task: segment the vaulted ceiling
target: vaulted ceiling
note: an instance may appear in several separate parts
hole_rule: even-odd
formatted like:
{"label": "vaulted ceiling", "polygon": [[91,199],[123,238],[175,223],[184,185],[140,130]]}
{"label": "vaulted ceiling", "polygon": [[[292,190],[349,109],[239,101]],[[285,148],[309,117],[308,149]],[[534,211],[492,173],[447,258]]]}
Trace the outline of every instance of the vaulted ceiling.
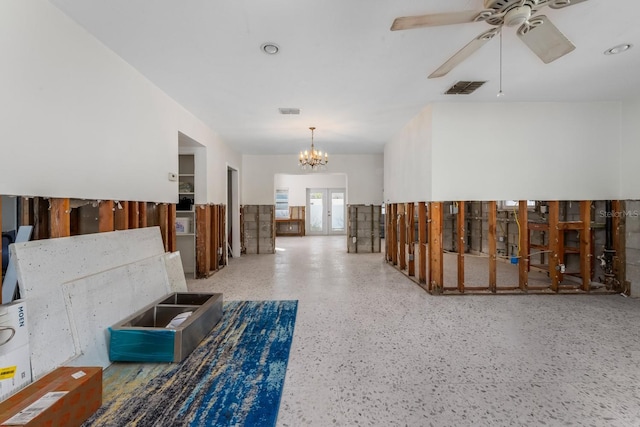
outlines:
{"label": "vaulted ceiling", "polygon": [[[486,21],[397,31],[389,31],[395,17],[484,9],[483,0],[241,0],[231,1],[191,0],[49,0],[147,78],[216,131],[227,144],[241,152],[255,154],[291,154],[307,147],[310,137],[309,126],[315,126],[315,145],[333,154],[382,152],[384,144],[424,107],[432,102],[515,102],[619,100],[640,98],[640,2],[636,0],[588,0],[558,10],[546,6],[542,12],[576,45],[576,50],[546,65],[516,36],[516,28],[503,28],[502,85],[505,97],[496,98],[500,81],[500,42],[496,37],[445,76],[428,80],[427,76],[476,36],[492,27]],[[459,80],[487,81],[472,95],[443,95],[446,90]],[[625,43],[637,45],[620,55],[603,55],[604,50]],[[265,43],[275,43],[280,49],[276,55],[267,55],[260,47]],[[300,115],[282,115],[278,110],[282,108],[300,108]],[[533,118],[522,118],[527,128],[544,127]],[[500,118],[496,116],[496,128],[500,128]]]}

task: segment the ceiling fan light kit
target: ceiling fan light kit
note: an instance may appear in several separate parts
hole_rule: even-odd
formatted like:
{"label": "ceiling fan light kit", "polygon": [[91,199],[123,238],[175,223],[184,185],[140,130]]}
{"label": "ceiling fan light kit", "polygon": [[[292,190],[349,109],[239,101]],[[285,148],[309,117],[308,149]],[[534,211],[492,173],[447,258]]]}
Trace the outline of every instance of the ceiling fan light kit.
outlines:
{"label": "ceiling fan light kit", "polygon": [[504,19],[504,25],[511,27],[519,26],[523,24],[528,21],[531,16],[531,7],[527,5],[524,6],[516,7],[510,10],[505,14]]}
{"label": "ceiling fan light kit", "polygon": [[575,46],[568,39],[545,15],[537,15],[538,11],[547,6],[553,9],[559,9],[578,4],[589,0],[484,0],[484,9],[477,11],[464,11],[422,15],[396,18],[391,27],[392,31],[427,27],[480,22],[482,21],[492,26],[490,30],[486,30],[457,52],[435,71],[428,78],[436,78],[444,76],[474,53],[501,31],[503,26],[510,27],[518,27],[517,34],[524,44],[545,63],[550,63],[574,50]]}

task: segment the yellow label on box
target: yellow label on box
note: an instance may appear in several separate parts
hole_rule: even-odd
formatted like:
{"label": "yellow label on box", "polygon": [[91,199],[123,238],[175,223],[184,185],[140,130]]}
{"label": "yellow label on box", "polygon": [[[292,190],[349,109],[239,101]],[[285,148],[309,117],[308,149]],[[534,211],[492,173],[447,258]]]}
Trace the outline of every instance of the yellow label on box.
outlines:
{"label": "yellow label on box", "polygon": [[10,366],[8,367],[0,368],[0,380],[2,380],[9,379],[14,377],[17,370],[17,366]]}

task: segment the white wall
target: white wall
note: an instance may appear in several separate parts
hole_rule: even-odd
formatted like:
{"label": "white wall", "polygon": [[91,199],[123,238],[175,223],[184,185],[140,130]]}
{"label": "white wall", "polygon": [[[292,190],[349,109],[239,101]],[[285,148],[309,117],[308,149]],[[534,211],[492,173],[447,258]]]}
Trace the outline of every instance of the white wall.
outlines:
{"label": "white wall", "polygon": [[384,199],[386,203],[399,203],[411,201],[424,201],[431,200],[432,191],[431,187],[432,183],[431,175],[432,169],[431,156],[432,146],[432,106],[427,106],[413,119],[409,122],[393,140],[385,145],[384,154]]}
{"label": "white wall", "polygon": [[215,133],[56,8],[44,0],[5,0],[0,3],[0,52],[4,66],[0,67],[0,123],[4,133],[0,144],[3,160],[0,170],[0,194],[168,202],[177,202],[177,182],[168,181],[168,172],[177,173],[178,135],[179,130],[207,148],[207,202],[224,203],[226,199],[226,162],[241,167],[241,157],[226,146]]}
{"label": "white wall", "polygon": [[620,183],[620,199],[640,199],[640,168],[638,167],[640,160],[640,100],[637,101],[624,103],[622,107],[621,122],[622,133],[621,142]]}
{"label": "white wall", "polygon": [[620,156],[619,146],[620,136],[619,120],[620,108],[618,103],[485,103],[481,104],[439,104],[434,106],[433,127],[433,196],[435,200],[591,200],[617,197],[619,181],[616,170]]}
{"label": "white wall", "polygon": [[[275,189],[288,189],[289,206],[306,206],[306,190],[320,188],[347,188],[347,177],[345,174],[317,173],[301,175],[276,174],[274,183]],[[348,193],[346,196],[348,201]]]}
{"label": "white wall", "polygon": [[[619,190],[620,130],[620,104],[612,102],[596,103],[451,103],[433,104],[430,116],[427,109],[406,127],[401,135],[385,147],[385,198],[393,202],[418,201],[535,199],[544,200],[617,199]],[[426,142],[431,129],[431,155],[418,149],[418,138]],[[416,164],[410,156],[419,157],[421,164]],[[430,165],[431,176],[425,177]],[[431,189],[431,199],[428,193],[429,185]],[[408,188],[398,188],[404,184]]]}
{"label": "white wall", "polygon": [[326,173],[339,174],[346,174],[348,204],[382,204],[383,168],[383,154],[347,155],[330,155],[327,171],[321,172],[306,172],[299,169],[297,162],[297,153],[290,155],[243,155],[242,160],[243,169],[242,204],[258,205],[262,204],[273,205],[275,190],[275,174],[304,175],[310,175]]}

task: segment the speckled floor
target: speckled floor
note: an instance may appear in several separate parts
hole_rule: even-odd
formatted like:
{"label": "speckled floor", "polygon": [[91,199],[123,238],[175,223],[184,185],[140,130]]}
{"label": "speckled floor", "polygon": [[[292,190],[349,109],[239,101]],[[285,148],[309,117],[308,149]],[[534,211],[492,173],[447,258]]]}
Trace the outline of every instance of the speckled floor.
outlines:
{"label": "speckled floor", "polygon": [[189,280],[189,290],[211,290],[224,293],[225,300],[246,299],[299,299],[298,316],[277,426],[519,426],[640,426],[640,301],[616,295],[498,295],[431,296],[397,270],[384,263],[382,254],[347,254],[345,236],[335,237],[278,237],[276,255],[244,255],[207,280]]}

